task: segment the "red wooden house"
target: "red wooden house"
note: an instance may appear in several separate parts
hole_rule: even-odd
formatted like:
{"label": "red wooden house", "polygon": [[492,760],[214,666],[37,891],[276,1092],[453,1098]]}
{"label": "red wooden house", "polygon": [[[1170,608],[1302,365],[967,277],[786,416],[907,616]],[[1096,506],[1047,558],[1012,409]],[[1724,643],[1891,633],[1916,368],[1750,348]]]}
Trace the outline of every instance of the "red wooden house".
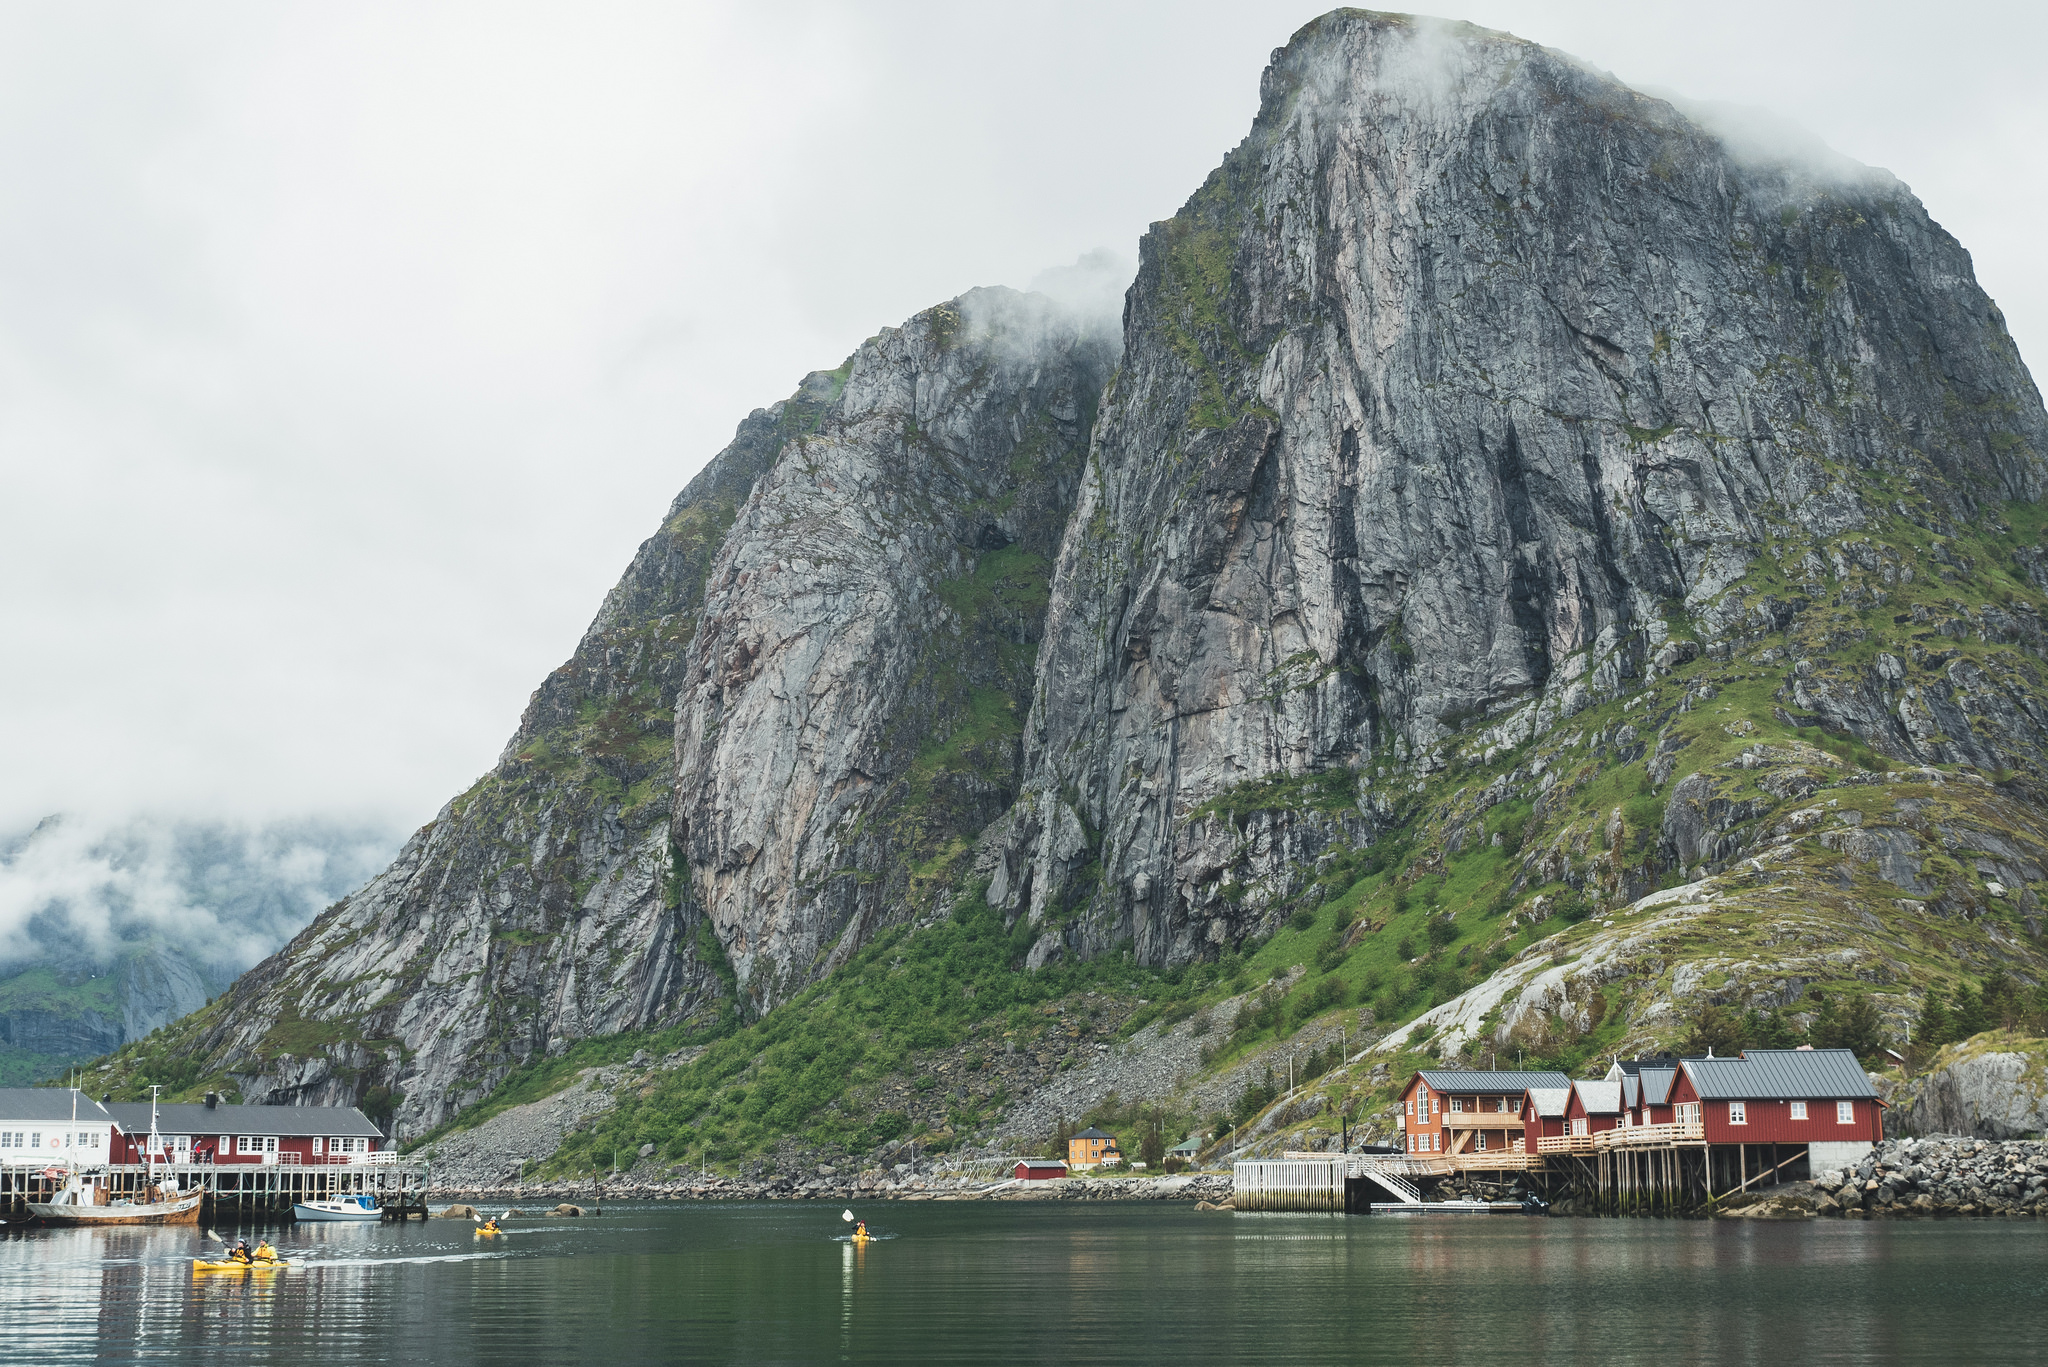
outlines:
{"label": "red wooden house", "polygon": [[1571,1092],[1565,1112],[1566,1134],[1574,1136],[1583,1136],[1614,1128],[1619,1124],[1622,1113],[1622,1085],[1619,1079],[1612,1081],[1577,1081],[1571,1084]]}
{"label": "red wooden house", "polygon": [[1639,1074],[1641,1089],[1640,1101],[1641,1123],[1652,1125],[1670,1124],[1674,1120],[1670,1098],[1671,1090],[1677,1071],[1676,1066],[1667,1068],[1643,1068]]}
{"label": "red wooden house", "polygon": [[1529,1152],[1537,1152],[1536,1141],[1542,1138],[1555,1138],[1565,1134],[1565,1115],[1570,1096],[1570,1087],[1529,1088],[1525,1093],[1523,1105],[1525,1143]]}
{"label": "red wooden house", "polygon": [[1062,1160],[1046,1158],[1022,1158],[1014,1165],[1014,1178],[1025,1181],[1058,1179],[1068,1176],[1068,1165]]}
{"label": "red wooden house", "polygon": [[1739,1059],[1687,1059],[1681,1063],[1670,1094],[1677,1121],[1702,1124],[1708,1145],[1807,1145],[1813,1170],[1854,1160],[1881,1138],[1883,1103],[1850,1050],[1801,1048],[1789,1050],[1749,1050]]}
{"label": "red wooden house", "polygon": [[1511,1151],[1516,1140],[1522,1140],[1524,1098],[1530,1088],[1568,1088],[1570,1079],[1556,1072],[1424,1070],[1414,1076],[1403,1093],[1400,1119],[1404,1151],[1415,1155],[1453,1153],[1469,1154]]}
{"label": "red wooden house", "polygon": [[[227,1105],[211,1099],[204,1103],[108,1103],[105,1108],[117,1125],[108,1161],[119,1163],[159,1162],[305,1166],[367,1162],[384,1147],[383,1133],[354,1107]],[[157,1137],[157,1149],[149,1151],[152,1129]]]}

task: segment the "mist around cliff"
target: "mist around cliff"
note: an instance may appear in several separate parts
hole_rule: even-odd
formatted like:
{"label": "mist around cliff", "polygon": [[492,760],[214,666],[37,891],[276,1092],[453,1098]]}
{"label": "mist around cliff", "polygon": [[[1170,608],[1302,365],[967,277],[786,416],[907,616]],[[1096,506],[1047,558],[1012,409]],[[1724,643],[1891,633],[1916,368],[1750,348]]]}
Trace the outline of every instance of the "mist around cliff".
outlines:
{"label": "mist around cliff", "polygon": [[400,843],[393,833],[372,827],[316,821],[241,824],[138,817],[117,821],[56,815],[0,843],[0,977],[40,963],[77,968],[106,967],[138,944],[157,943],[228,979],[277,949],[321,909],[357,888],[386,864]]}

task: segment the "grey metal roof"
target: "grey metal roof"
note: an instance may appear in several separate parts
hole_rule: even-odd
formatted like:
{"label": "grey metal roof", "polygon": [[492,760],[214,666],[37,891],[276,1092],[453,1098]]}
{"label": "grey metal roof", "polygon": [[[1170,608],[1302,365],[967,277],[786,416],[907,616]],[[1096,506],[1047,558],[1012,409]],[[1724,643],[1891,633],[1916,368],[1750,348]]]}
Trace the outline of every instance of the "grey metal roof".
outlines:
{"label": "grey metal roof", "polygon": [[1676,1076],[1676,1068],[1644,1068],[1639,1075],[1641,1083],[1643,1105],[1663,1105],[1669,1102],[1671,1086]]}
{"label": "grey metal roof", "polygon": [[1617,1114],[1623,1109],[1621,1097],[1621,1081],[1594,1081],[1580,1080],[1573,1084],[1588,1115],[1600,1115]]}
{"label": "grey metal roof", "polygon": [[[156,1127],[160,1134],[315,1136],[382,1138],[382,1131],[353,1107],[318,1107],[221,1104],[213,1107],[192,1103],[158,1103]],[[148,1134],[151,1124],[151,1103],[114,1103],[105,1108],[127,1134]]]}
{"label": "grey metal roof", "polygon": [[1539,1117],[1561,1117],[1565,1115],[1571,1090],[1567,1088],[1528,1088],[1528,1099],[1533,1103]]}
{"label": "grey metal roof", "polygon": [[1055,1167],[1064,1168],[1068,1165],[1064,1160],[1049,1158],[1019,1158],[1013,1166],[1022,1165],[1030,1167]]}
{"label": "grey metal roof", "polygon": [[1513,1094],[1532,1088],[1569,1088],[1572,1079],[1560,1072],[1507,1071],[1421,1070],[1420,1075],[1433,1091],[1449,1094],[1502,1093]]}
{"label": "grey metal roof", "polygon": [[1114,1136],[1092,1126],[1072,1136],[1077,1139],[1114,1139]]}
{"label": "grey metal roof", "polygon": [[[65,1088],[0,1088],[0,1121],[18,1121],[38,1123],[69,1123],[72,1119],[74,1090]],[[78,1121],[88,1123],[108,1123],[112,1118],[98,1101],[81,1092],[76,1094],[76,1113]]]}
{"label": "grey metal roof", "polygon": [[1850,1099],[1875,1097],[1876,1092],[1852,1051],[1845,1049],[1750,1049],[1739,1059],[1688,1059],[1682,1064],[1702,1100],[1731,1099]]}
{"label": "grey metal roof", "polygon": [[1623,1109],[1633,1109],[1640,1105],[1641,1086],[1639,1076],[1625,1073],[1617,1080],[1621,1083],[1622,1093],[1621,1104]]}

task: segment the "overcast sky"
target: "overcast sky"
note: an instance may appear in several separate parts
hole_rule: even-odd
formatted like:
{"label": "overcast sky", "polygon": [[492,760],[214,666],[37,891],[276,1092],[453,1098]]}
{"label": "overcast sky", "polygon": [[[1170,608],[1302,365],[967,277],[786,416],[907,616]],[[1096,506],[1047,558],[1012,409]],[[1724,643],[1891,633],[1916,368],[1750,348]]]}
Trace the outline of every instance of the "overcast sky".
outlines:
{"label": "overcast sky", "polygon": [[[1267,53],[1324,6],[1292,3],[790,4],[90,4],[5,1],[0,28],[0,830],[57,810],[251,818],[333,816],[413,826],[491,765],[535,682],[561,661],[663,506],[744,417],[883,326],[979,283],[1017,283],[1099,247],[1131,257],[1147,223],[1171,214],[1248,126]],[[1564,48],[1642,86],[1769,107],[1906,181],[1968,248],[2028,356],[2048,355],[2048,267],[2040,251],[2048,98],[2038,70],[2048,26],[2037,5],[1474,2],[1449,13]]]}

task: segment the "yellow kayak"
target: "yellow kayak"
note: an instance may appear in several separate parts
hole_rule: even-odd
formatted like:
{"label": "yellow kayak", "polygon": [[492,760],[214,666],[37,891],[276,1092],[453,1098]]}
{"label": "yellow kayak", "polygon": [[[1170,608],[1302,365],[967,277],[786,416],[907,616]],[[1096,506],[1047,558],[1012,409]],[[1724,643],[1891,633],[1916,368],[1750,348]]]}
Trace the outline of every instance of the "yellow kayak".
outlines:
{"label": "yellow kayak", "polygon": [[213,1260],[194,1258],[193,1263],[194,1272],[233,1271],[270,1271],[289,1266],[289,1260],[280,1259],[255,1261],[246,1263],[238,1260]]}
{"label": "yellow kayak", "polygon": [[871,1235],[857,1235],[850,1236],[850,1242],[857,1244],[866,1244],[864,1243],[875,1241],[875,1237]]}
{"label": "yellow kayak", "polygon": [[503,1230],[479,1228],[473,1231],[475,1237],[495,1237],[504,1232]]}

